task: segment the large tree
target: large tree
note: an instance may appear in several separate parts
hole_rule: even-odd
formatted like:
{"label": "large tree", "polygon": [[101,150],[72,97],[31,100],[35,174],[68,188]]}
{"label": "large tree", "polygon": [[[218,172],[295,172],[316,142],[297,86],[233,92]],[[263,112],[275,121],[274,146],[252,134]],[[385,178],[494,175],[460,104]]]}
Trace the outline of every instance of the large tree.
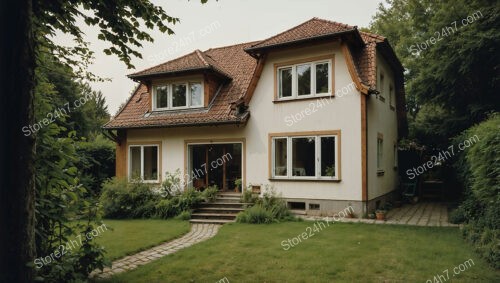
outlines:
{"label": "large tree", "polygon": [[[62,61],[78,71],[80,76],[92,79],[94,77],[86,72],[86,67],[92,56],[79,25],[78,20],[99,28],[98,38],[111,44],[103,52],[117,55],[128,67],[132,67],[131,61],[132,56],[141,57],[137,49],[141,47],[141,41],[154,41],[149,34],[141,30],[144,26],[149,29],[158,28],[161,32],[174,33],[166,24],[175,24],[179,19],[171,17],[161,8],[148,1],[134,0],[117,1],[113,0],[50,0],[5,0],[0,2],[0,12],[2,48],[0,56],[2,92],[0,96],[0,128],[3,135],[0,146],[0,155],[2,167],[0,171],[0,225],[2,229],[0,243],[0,282],[33,282],[34,271],[29,264],[35,256],[34,243],[34,159],[36,139],[34,135],[21,131],[23,127],[32,125],[39,121],[34,121],[33,95],[36,82],[34,75],[37,53],[47,52],[56,56]],[[57,31],[72,35],[76,44],[69,48],[57,46],[52,40]]]}
{"label": "large tree", "polygon": [[496,50],[500,43],[500,6],[496,0],[389,0],[386,5],[381,5],[370,27],[373,31],[387,36],[407,70],[405,75],[407,88],[410,118],[410,134],[427,144],[437,146],[448,146],[451,138],[474,124],[487,119],[489,111],[500,111],[499,81],[500,73],[500,54]]}

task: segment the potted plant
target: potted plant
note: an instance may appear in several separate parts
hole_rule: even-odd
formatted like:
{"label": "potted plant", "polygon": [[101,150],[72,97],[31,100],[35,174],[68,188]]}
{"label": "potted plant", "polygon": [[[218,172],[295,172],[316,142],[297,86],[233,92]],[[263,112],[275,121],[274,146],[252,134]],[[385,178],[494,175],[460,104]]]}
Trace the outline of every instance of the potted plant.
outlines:
{"label": "potted plant", "polygon": [[242,179],[240,178],[241,179],[236,179],[234,183],[236,187],[235,186],[235,191],[237,192],[241,192],[242,186]]}
{"label": "potted plant", "polygon": [[385,220],[386,210],[382,209],[378,209],[375,214],[376,214],[376,219],[379,220]]}

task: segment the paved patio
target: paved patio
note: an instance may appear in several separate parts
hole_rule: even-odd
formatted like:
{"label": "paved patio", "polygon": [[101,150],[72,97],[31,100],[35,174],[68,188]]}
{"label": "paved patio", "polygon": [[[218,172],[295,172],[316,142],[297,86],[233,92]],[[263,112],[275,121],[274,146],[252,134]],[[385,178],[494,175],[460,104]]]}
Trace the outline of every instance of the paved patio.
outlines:
{"label": "paved patio", "polygon": [[131,270],[167,255],[177,252],[179,250],[211,238],[216,235],[221,225],[209,224],[193,224],[189,233],[180,238],[162,244],[136,254],[119,259],[113,262],[111,268],[105,268],[101,273],[101,270],[94,270],[89,277],[98,278],[107,278],[115,274]]}
{"label": "paved patio", "polygon": [[[438,227],[457,227],[460,225],[449,223],[448,215],[447,204],[442,202],[420,202],[416,204],[405,204],[401,207],[392,209],[387,213],[385,221],[371,219],[345,218],[341,219],[340,222],[358,222],[372,224],[384,224],[407,225]],[[317,220],[321,219],[326,220],[326,217],[318,217],[304,216],[303,218],[307,220]]]}

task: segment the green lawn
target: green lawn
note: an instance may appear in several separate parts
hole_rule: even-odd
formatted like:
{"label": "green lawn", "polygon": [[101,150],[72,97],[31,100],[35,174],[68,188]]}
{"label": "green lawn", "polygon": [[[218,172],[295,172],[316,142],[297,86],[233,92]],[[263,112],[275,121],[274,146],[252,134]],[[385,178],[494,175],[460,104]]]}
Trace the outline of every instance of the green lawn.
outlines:
{"label": "green lawn", "polygon": [[[305,232],[308,226],[312,226],[314,222],[295,222],[267,225],[231,224],[223,226],[216,237],[143,266],[133,271],[116,276],[105,282],[215,282],[225,277],[231,282],[423,282],[443,272],[447,268],[450,274],[449,282],[500,282],[500,272],[489,268],[483,260],[479,259],[469,246],[463,241],[457,228],[440,228],[337,223],[316,232],[314,236],[285,251],[281,242]],[[453,278],[453,268],[470,259],[474,261],[473,265]]]}
{"label": "green lawn", "polygon": [[104,219],[103,222],[108,229],[101,233],[96,239],[99,244],[105,247],[107,252],[105,256],[111,260],[123,257],[129,254],[133,254],[140,251],[172,239],[177,238],[188,232],[190,228],[189,222],[177,220],[114,220]]}

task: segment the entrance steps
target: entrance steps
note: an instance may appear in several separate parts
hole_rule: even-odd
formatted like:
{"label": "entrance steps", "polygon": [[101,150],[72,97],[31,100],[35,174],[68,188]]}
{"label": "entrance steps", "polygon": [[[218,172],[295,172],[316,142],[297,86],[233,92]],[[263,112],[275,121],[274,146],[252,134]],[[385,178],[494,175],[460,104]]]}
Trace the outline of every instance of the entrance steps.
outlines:
{"label": "entrance steps", "polygon": [[222,224],[231,222],[235,222],[236,217],[238,213],[244,210],[247,205],[251,205],[252,204],[242,203],[240,199],[241,193],[226,192],[222,192],[217,195],[216,200],[212,202],[208,202],[202,203],[195,209],[191,216],[190,223]]}

